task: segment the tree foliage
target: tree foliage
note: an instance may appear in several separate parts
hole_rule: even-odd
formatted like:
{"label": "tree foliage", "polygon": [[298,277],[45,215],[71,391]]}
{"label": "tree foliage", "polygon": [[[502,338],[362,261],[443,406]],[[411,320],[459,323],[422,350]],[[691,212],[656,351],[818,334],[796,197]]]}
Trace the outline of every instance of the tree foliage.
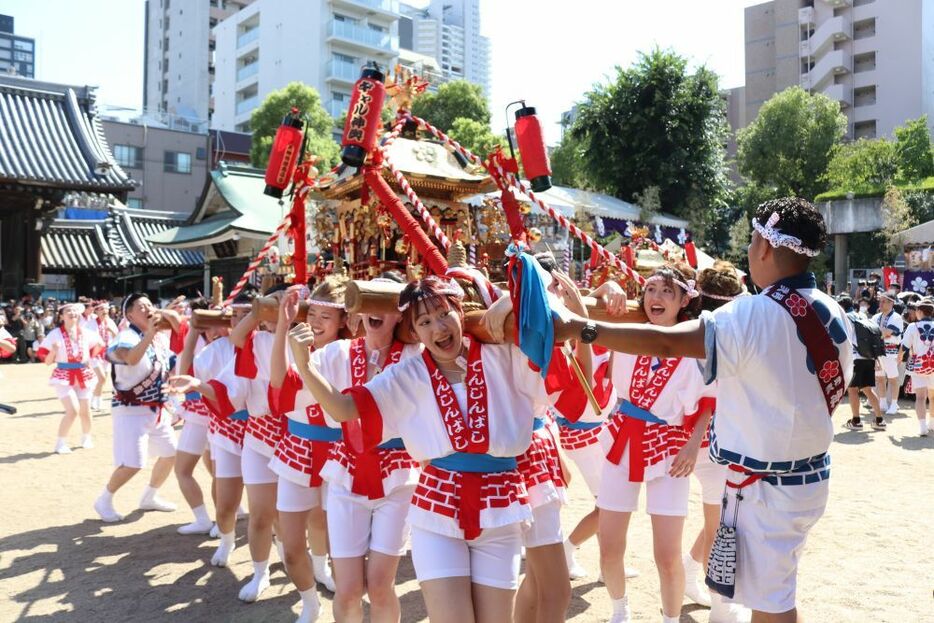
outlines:
{"label": "tree foliage", "polygon": [[412,105],[412,113],[416,116],[422,118],[443,131],[448,132],[453,128],[455,120],[459,118],[469,119],[478,122],[484,126],[489,128],[491,117],[489,108],[480,86],[463,80],[456,80],[441,85],[436,93],[426,93],[415,99]]}
{"label": "tree foliage", "polygon": [[[657,49],[642,56],[628,69],[617,67],[615,77],[587,93],[570,131],[575,142],[567,148],[574,154],[580,153],[581,175],[590,188],[630,201],[650,186],[658,187],[660,208],[703,225],[717,206],[725,205],[729,189],[722,146],[727,132],[723,102],[719,94],[717,76],[703,66],[689,74],[686,59],[672,52]],[[575,178],[577,173],[573,167],[565,165],[563,152],[559,158],[561,178]]]}
{"label": "tree foliage", "polygon": [[881,139],[861,139],[854,142],[835,145],[832,150],[832,155],[823,178],[829,188],[857,191],[866,188],[888,184],[893,181],[898,170],[898,162],[895,145],[890,141]]}
{"label": "tree foliage", "polygon": [[909,121],[894,130],[895,138],[895,151],[897,158],[898,173],[899,181],[907,183],[917,182],[934,175],[934,158],[932,154],[930,134],[926,115],[922,115],[919,119]]}
{"label": "tree foliage", "polygon": [[479,157],[484,158],[497,146],[501,146],[509,150],[504,136],[498,136],[492,133],[489,126],[469,118],[459,117],[453,121],[452,126],[447,134],[451,138]]}
{"label": "tree foliage", "polygon": [[307,125],[307,151],[319,158],[318,168],[323,172],[337,164],[340,150],[332,135],[334,120],[322,106],[320,96],[315,89],[300,82],[291,82],[282,89],[270,93],[259,107],[254,110],[249,123],[252,129],[251,163],[256,167],[265,168],[276,132],[284,117],[292,107],[296,107],[304,113]]}
{"label": "tree foliage", "polygon": [[550,158],[553,184],[587,190],[589,188],[583,168],[583,151],[581,141],[576,138],[568,131],[562,138],[561,142],[551,151]]}
{"label": "tree foliage", "polygon": [[838,103],[821,94],[810,94],[798,86],[793,86],[775,95],[762,105],[756,119],[739,133],[737,159],[740,172],[749,180],[763,187],[774,187],[779,195],[797,195],[811,200],[827,187],[823,177],[831,158],[833,148],[845,135],[847,123],[846,116],[841,112]]}
{"label": "tree foliage", "polygon": [[884,242],[889,261],[893,259],[901,249],[898,233],[917,224],[917,220],[903,194],[897,187],[890,186],[887,190],[883,199],[882,206],[883,227],[879,233]]}

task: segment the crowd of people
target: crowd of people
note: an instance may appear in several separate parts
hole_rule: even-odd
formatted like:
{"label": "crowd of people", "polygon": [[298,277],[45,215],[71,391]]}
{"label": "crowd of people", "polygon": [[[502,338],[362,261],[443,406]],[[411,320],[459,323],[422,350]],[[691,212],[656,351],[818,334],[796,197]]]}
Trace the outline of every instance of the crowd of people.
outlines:
{"label": "crowd of people", "polygon": [[[684,596],[710,609],[710,621],[796,621],[796,572],[808,532],[821,516],[827,501],[833,411],[852,382],[875,404],[864,364],[852,372],[860,351],[852,319],[820,288],[807,266],[827,241],[822,217],[803,199],[764,202],[755,213],[748,275],[762,294],[750,295],[738,270],[724,261],[697,273],[687,265],[668,264],[649,275],[638,303],[648,323],[593,322],[578,287],[547,254],[522,257],[520,334],[541,336],[521,349],[506,338],[514,300],[471,267],[408,282],[395,272],[380,276],[401,288],[396,312],[349,317],[344,307],[345,279],[331,275],[313,288],[278,286],[263,294],[277,299],[278,317],[264,317],[246,291],[232,301],[229,325],[195,329],[188,310],[208,307],[206,300],[160,309],[141,292],[122,299],[119,329],[109,307],[75,304],[60,307],[61,323],[45,334],[36,356],[55,366],[51,380],[65,408],[58,443],[67,445],[68,428],[79,415],[83,424],[94,397],[111,377],[114,468],[93,508],[104,522],[122,521],[115,496],[156,456],[139,508],[160,511],[176,510],[158,491],[174,472],[193,521],[177,528],[181,535],[215,534],[219,542],[210,564],[225,567],[235,547],[236,520],[245,488],[249,513],[248,540],[254,573],[238,594],[245,603],[257,600],[269,585],[269,560],[274,544],[302,603],[299,623],[318,619],[320,584],[333,594],[333,614],[339,622],[362,621],[365,595],[373,622],[404,619],[395,589],[396,568],[408,548],[431,621],[563,622],[571,599],[570,580],[590,573],[574,559],[577,548],[596,535],[600,554],[600,574],[613,604],[605,619],[621,623],[632,620],[626,583],[639,572],[624,565],[627,551],[646,545],[627,542],[628,525],[644,489],[664,623],[678,621]],[[934,337],[934,299],[919,302],[915,329],[901,330],[887,293],[881,298],[885,356],[923,358],[919,344]],[[560,517],[569,484],[567,462],[575,462],[595,508],[565,536]],[[690,486],[701,486],[703,529],[681,550]],[[590,293],[613,318],[628,308],[625,291],[611,280]],[[211,472],[214,518],[193,472],[200,461]],[[888,389],[890,364],[879,358],[888,402],[875,411],[877,422],[898,396]],[[484,343],[464,323],[473,310],[483,310]],[[914,390],[921,400],[924,374],[915,371]],[[547,291],[528,295],[537,282]]]}

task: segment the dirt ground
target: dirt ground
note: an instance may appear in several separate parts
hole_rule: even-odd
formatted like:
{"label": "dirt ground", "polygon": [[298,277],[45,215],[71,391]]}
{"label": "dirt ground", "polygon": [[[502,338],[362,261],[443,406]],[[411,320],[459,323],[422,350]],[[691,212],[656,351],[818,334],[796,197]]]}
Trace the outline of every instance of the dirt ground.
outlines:
{"label": "dirt ground", "polygon": [[[270,621],[292,621],[299,611],[298,599],[274,553],[271,587],[256,604],[244,605],[235,596],[251,570],[243,521],[239,522],[237,546],[230,568],[214,569],[208,562],[217,542],[203,537],[176,535],[176,527],[191,518],[173,478],[164,489],[164,496],[181,506],[174,514],[132,511],[149,476],[138,476],[116,496],[116,509],[129,514],[124,523],[106,525],[97,520],[91,507],[111,469],[111,426],[109,410],[94,417],[96,448],[62,456],[51,453],[61,407],[47,383],[48,369],[40,365],[0,365],[0,401],[17,406],[17,415],[0,415],[0,503],[0,621]],[[891,420],[888,432],[840,432],[833,443],[833,474],[828,512],[811,533],[799,574],[799,605],[810,622],[934,622],[934,437],[919,438],[913,412],[904,402],[902,412]],[[641,513],[632,518],[628,563],[641,571],[641,577],[631,581],[629,592],[635,621],[660,621],[657,575],[653,567],[649,518]],[[594,580],[598,566],[596,542],[586,543],[579,557],[593,577],[574,582],[569,622],[605,621],[610,607],[605,588]],[[405,623],[428,620],[408,556],[399,568],[398,585]],[[564,521],[566,531],[593,506],[581,479],[574,479]],[[701,522],[698,487],[694,481],[684,540],[688,548]],[[707,622],[708,610],[686,602],[681,622]],[[323,612],[320,621],[332,621],[329,596],[322,591]],[[203,487],[207,485],[206,473],[198,469]],[[76,425],[71,441],[77,443],[79,430]],[[845,416],[838,412],[835,422],[842,423]]]}

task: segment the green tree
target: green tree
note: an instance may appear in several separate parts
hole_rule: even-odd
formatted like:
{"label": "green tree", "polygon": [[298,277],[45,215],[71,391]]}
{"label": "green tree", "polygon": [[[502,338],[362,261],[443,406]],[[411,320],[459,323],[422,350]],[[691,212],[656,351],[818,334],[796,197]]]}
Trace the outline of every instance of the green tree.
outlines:
{"label": "green tree", "polygon": [[553,184],[581,189],[588,189],[586,178],[582,167],[583,153],[581,142],[568,132],[563,137],[560,143],[550,152]]}
{"label": "green tree", "polygon": [[292,82],[282,89],[270,93],[259,107],[254,110],[249,123],[252,129],[251,163],[256,167],[265,168],[268,161],[269,152],[277,130],[283,118],[289,111],[291,107],[296,107],[304,113],[307,125],[307,152],[319,157],[318,167],[323,173],[338,163],[340,149],[332,135],[334,120],[322,106],[319,94],[315,89],[300,82]]}
{"label": "green tree", "polygon": [[811,200],[827,187],[823,177],[832,155],[832,149],[844,136],[847,124],[846,116],[841,113],[838,103],[821,94],[811,94],[795,85],[775,95],[762,105],[755,120],[739,133],[737,160],[740,172],[748,179],[763,187],[774,187],[779,195],[797,195]]}
{"label": "green tree", "polygon": [[587,93],[570,132],[574,139],[580,142],[581,167],[583,176],[590,188],[631,202],[650,185],[658,188],[660,204],[664,210],[689,219],[702,227],[718,207],[725,205],[729,189],[723,147],[727,133],[724,105],[719,93],[717,75],[703,67],[689,74],[686,59],[672,52],[657,49],[647,54],[643,53],[634,65],[626,69],[617,67],[615,77]]}
{"label": "green tree", "polygon": [[441,85],[436,93],[426,93],[415,99],[412,105],[412,113],[446,132],[452,129],[456,119],[461,118],[470,119],[488,127],[491,119],[489,108],[480,86],[463,80],[456,80]]}
{"label": "green tree", "polygon": [[930,133],[928,128],[926,115],[922,115],[919,119],[909,121],[894,130],[896,142],[895,149],[897,157],[899,181],[908,183],[917,182],[928,177],[934,176],[934,158],[932,152]]}
{"label": "green tree", "polygon": [[854,142],[835,145],[832,150],[832,155],[823,178],[830,189],[858,191],[888,184],[894,179],[898,169],[895,144],[885,139],[860,139]]}
{"label": "green tree", "polygon": [[885,193],[882,204],[883,227],[878,234],[884,243],[888,260],[893,260],[901,249],[898,233],[917,224],[917,220],[900,190],[894,186],[890,186]]}
{"label": "green tree", "polygon": [[484,159],[498,145],[508,149],[507,143],[504,137],[493,134],[488,125],[472,119],[460,117],[454,120],[450,129],[447,133],[449,137],[456,141],[480,158]]}

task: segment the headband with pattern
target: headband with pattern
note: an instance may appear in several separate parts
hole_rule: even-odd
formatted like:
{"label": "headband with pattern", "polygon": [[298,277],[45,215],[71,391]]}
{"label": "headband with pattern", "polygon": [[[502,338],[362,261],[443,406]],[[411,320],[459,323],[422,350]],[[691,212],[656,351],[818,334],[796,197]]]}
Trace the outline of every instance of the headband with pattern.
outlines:
{"label": "headband with pattern", "polygon": [[[436,294],[447,296],[454,296],[458,298],[463,298],[465,293],[459,284],[453,280],[449,280],[444,288],[438,290]],[[397,309],[401,312],[405,312],[410,307],[412,303],[416,303],[429,295],[422,290],[421,290],[419,294],[403,305],[399,305]]]}
{"label": "headband with pattern", "polygon": [[[700,296],[700,292],[696,289],[696,280],[690,279],[685,282],[671,276],[670,281],[682,288],[689,297],[693,299]],[[663,275],[657,274],[648,278],[645,283],[646,284],[657,281],[667,282],[669,278]]]}
{"label": "headband with pattern", "polygon": [[752,220],[752,227],[766,240],[770,243],[773,248],[785,247],[797,253],[810,257],[814,257],[819,255],[820,251],[804,247],[801,239],[797,237],[782,233],[774,227],[779,223],[780,217],[777,212],[773,212],[767,221],[765,225],[760,224],[754,217]]}

